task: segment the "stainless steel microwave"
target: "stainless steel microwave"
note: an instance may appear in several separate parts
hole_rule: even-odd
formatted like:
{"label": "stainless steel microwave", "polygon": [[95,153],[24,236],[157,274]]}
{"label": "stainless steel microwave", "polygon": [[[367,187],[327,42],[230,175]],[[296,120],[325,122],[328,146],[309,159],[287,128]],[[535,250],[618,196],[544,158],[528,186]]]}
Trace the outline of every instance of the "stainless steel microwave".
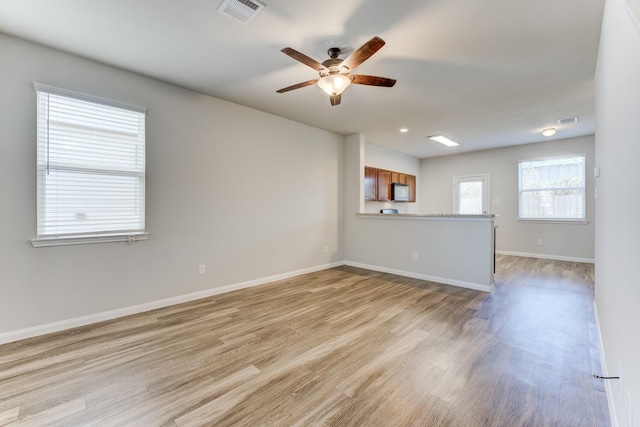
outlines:
{"label": "stainless steel microwave", "polygon": [[392,186],[392,195],[391,199],[394,201],[409,201],[409,186],[405,184],[393,183]]}

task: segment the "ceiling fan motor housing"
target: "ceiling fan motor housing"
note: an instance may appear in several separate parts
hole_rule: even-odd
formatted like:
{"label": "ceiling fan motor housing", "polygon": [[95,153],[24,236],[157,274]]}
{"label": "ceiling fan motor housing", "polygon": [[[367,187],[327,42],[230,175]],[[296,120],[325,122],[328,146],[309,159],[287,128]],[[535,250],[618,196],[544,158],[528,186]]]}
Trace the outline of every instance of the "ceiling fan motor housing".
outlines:
{"label": "ceiling fan motor housing", "polygon": [[[349,70],[345,67],[340,67],[344,60],[332,57],[332,58],[326,60],[322,62],[323,68],[319,70],[320,76],[323,77],[327,75],[335,74],[340,73],[346,74]],[[340,49],[336,48],[331,48],[329,51],[332,49],[336,49],[339,55]]]}
{"label": "ceiling fan motor housing", "polygon": [[332,59],[337,59],[341,52],[341,49],[336,47],[331,47],[333,48],[329,48],[327,51],[328,56]]}

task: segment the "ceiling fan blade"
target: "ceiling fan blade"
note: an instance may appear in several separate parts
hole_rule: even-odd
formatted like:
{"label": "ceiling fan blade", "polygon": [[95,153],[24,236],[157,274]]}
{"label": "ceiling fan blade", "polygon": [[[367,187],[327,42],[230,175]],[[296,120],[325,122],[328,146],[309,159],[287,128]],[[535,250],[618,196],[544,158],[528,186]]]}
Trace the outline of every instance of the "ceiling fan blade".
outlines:
{"label": "ceiling fan blade", "polygon": [[396,81],[395,79],[386,78],[384,77],[355,74],[348,76],[352,78],[352,83],[356,84],[377,86],[392,87],[395,85]]}
{"label": "ceiling fan blade", "polygon": [[289,47],[285,47],[280,51],[296,60],[318,71],[324,67],[322,64],[315,60]]}
{"label": "ceiling fan blade", "polygon": [[378,51],[381,47],[385,45],[385,41],[376,36],[367,42],[354,52],[350,55],[342,62],[341,66],[345,66],[352,70],[354,69]]}
{"label": "ceiling fan blade", "polygon": [[332,106],[336,106],[340,104],[341,102],[341,94],[337,94],[339,95],[330,95],[330,101]]}
{"label": "ceiling fan blade", "polygon": [[319,79],[313,79],[315,80],[311,80],[304,82],[303,82],[287,87],[280,89],[275,92],[279,93],[282,93],[297,89],[315,84],[317,83]]}

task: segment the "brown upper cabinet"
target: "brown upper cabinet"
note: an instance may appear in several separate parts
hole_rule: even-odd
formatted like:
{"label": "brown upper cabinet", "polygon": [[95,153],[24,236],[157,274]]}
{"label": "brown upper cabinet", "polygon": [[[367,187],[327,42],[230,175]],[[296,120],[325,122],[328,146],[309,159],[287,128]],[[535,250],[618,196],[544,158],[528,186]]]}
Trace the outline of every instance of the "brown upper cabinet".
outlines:
{"label": "brown upper cabinet", "polygon": [[391,184],[398,183],[409,185],[409,202],[415,202],[416,198],[416,178],[415,176],[392,171],[384,170],[365,166],[365,182],[364,195],[365,201],[391,201],[392,194],[391,191]]}
{"label": "brown upper cabinet", "polygon": [[378,169],[377,174],[377,188],[378,194],[377,201],[391,201],[391,190],[392,172],[390,171]]}
{"label": "brown upper cabinet", "polygon": [[391,183],[396,183],[407,184],[407,175],[405,174],[400,173],[396,172],[391,172]]}
{"label": "brown upper cabinet", "polygon": [[377,200],[377,168],[365,167],[364,182],[364,195],[365,201],[373,201]]}
{"label": "brown upper cabinet", "polygon": [[409,187],[409,202],[415,202],[416,200],[416,177],[412,175],[406,175],[406,183]]}

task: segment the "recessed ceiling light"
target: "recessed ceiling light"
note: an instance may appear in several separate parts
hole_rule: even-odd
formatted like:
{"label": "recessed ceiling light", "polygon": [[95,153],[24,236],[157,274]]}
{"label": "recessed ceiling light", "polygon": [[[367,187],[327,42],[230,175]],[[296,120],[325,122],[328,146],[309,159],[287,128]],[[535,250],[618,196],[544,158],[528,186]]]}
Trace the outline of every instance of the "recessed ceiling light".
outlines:
{"label": "recessed ceiling light", "polygon": [[548,137],[555,135],[556,131],[555,128],[547,128],[549,129],[545,129],[542,131],[542,135]]}
{"label": "recessed ceiling light", "polygon": [[456,142],[455,142],[443,135],[434,135],[427,137],[430,139],[440,143],[446,146],[450,147],[460,145]]}
{"label": "recessed ceiling light", "polygon": [[404,133],[408,132],[409,129],[407,128],[401,128],[400,127],[399,132]]}

